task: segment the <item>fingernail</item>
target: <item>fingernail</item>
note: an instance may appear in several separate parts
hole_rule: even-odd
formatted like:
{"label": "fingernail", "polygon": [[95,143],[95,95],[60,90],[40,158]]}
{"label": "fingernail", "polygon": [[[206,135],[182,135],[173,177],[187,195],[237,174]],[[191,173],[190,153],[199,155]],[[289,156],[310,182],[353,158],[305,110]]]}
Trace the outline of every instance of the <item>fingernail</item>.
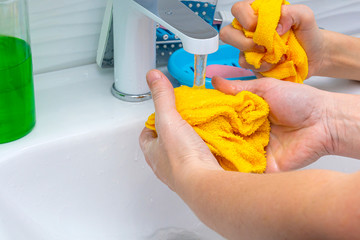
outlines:
{"label": "fingernail", "polygon": [[149,85],[158,79],[162,78],[162,76],[160,72],[156,70],[152,70],[148,72],[147,75],[147,79],[148,85]]}
{"label": "fingernail", "polygon": [[280,36],[282,34],[283,26],[280,24],[278,24],[276,31],[277,31]]}
{"label": "fingernail", "polygon": [[257,52],[264,53],[266,52],[266,48],[265,47],[260,45],[256,45],[255,47]]}

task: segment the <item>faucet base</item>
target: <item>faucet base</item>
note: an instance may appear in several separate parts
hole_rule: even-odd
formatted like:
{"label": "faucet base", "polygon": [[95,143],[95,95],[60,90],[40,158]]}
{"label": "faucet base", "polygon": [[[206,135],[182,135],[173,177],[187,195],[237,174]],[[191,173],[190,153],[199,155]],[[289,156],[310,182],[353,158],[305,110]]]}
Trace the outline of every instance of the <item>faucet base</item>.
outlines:
{"label": "faucet base", "polygon": [[112,95],[119,99],[128,102],[142,102],[148,100],[152,99],[151,92],[143,94],[135,95],[123,93],[119,91],[115,88],[115,84],[113,84],[111,89]]}

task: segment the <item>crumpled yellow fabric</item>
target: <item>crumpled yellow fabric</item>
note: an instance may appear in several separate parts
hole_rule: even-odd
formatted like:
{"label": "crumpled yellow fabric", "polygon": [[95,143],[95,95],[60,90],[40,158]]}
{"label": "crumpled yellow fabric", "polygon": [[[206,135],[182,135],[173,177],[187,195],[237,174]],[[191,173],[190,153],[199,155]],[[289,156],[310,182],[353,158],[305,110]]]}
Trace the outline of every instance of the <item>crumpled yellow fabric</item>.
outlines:
{"label": "crumpled yellow fabric", "polygon": [[[269,107],[266,101],[257,95],[247,91],[243,91],[234,96],[225,94],[219,91],[211,89],[196,89],[182,86],[175,89],[176,107],[182,118],[188,122],[200,136],[208,146],[222,167],[226,170],[237,171],[251,173],[263,173],[266,168],[266,153],[265,148],[268,144],[270,131],[270,123],[268,119]],[[148,128],[156,131],[155,126],[155,114],[150,115],[145,125]]]}
{"label": "crumpled yellow fabric", "polygon": [[299,83],[303,83],[308,74],[308,59],[305,51],[299,43],[292,29],[280,37],[276,30],[281,16],[281,6],[289,3],[284,0],[255,0],[251,5],[255,13],[258,17],[258,22],[255,32],[246,31],[235,18],[232,24],[233,27],[243,31],[246,37],[253,38],[254,42],[266,48],[266,53],[249,52],[245,52],[245,58],[248,63],[255,66],[255,68],[259,68],[262,62],[265,61],[274,64],[278,64],[284,54],[286,56],[286,60],[271,70],[266,72],[262,72],[261,74],[266,77],[271,77],[283,80]]}

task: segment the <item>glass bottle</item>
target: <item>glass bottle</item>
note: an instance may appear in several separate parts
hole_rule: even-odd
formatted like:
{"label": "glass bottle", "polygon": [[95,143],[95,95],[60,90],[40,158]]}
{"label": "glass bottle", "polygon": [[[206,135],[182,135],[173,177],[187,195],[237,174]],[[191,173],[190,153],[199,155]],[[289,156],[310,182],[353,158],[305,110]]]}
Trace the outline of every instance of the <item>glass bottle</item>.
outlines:
{"label": "glass bottle", "polygon": [[28,13],[28,7],[27,0],[0,0],[0,143],[4,143],[16,140],[28,134],[33,128],[35,124],[35,106],[33,80],[32,59],[30,44]]}

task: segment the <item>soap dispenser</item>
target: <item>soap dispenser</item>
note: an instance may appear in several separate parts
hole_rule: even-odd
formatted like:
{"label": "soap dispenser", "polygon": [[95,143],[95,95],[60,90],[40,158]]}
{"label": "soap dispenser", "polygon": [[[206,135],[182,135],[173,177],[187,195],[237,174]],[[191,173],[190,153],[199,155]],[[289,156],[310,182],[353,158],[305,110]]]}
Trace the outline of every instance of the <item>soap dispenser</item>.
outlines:
{"label": "soap dispenser", "polygon": [[35,106],[33,80],[32,59],[30,44],[30,40],[28,14],[28,7],[27,0],[0,0],[0,144],[10,142],[18,139],[28,134],[33,128],[35,124]]}

